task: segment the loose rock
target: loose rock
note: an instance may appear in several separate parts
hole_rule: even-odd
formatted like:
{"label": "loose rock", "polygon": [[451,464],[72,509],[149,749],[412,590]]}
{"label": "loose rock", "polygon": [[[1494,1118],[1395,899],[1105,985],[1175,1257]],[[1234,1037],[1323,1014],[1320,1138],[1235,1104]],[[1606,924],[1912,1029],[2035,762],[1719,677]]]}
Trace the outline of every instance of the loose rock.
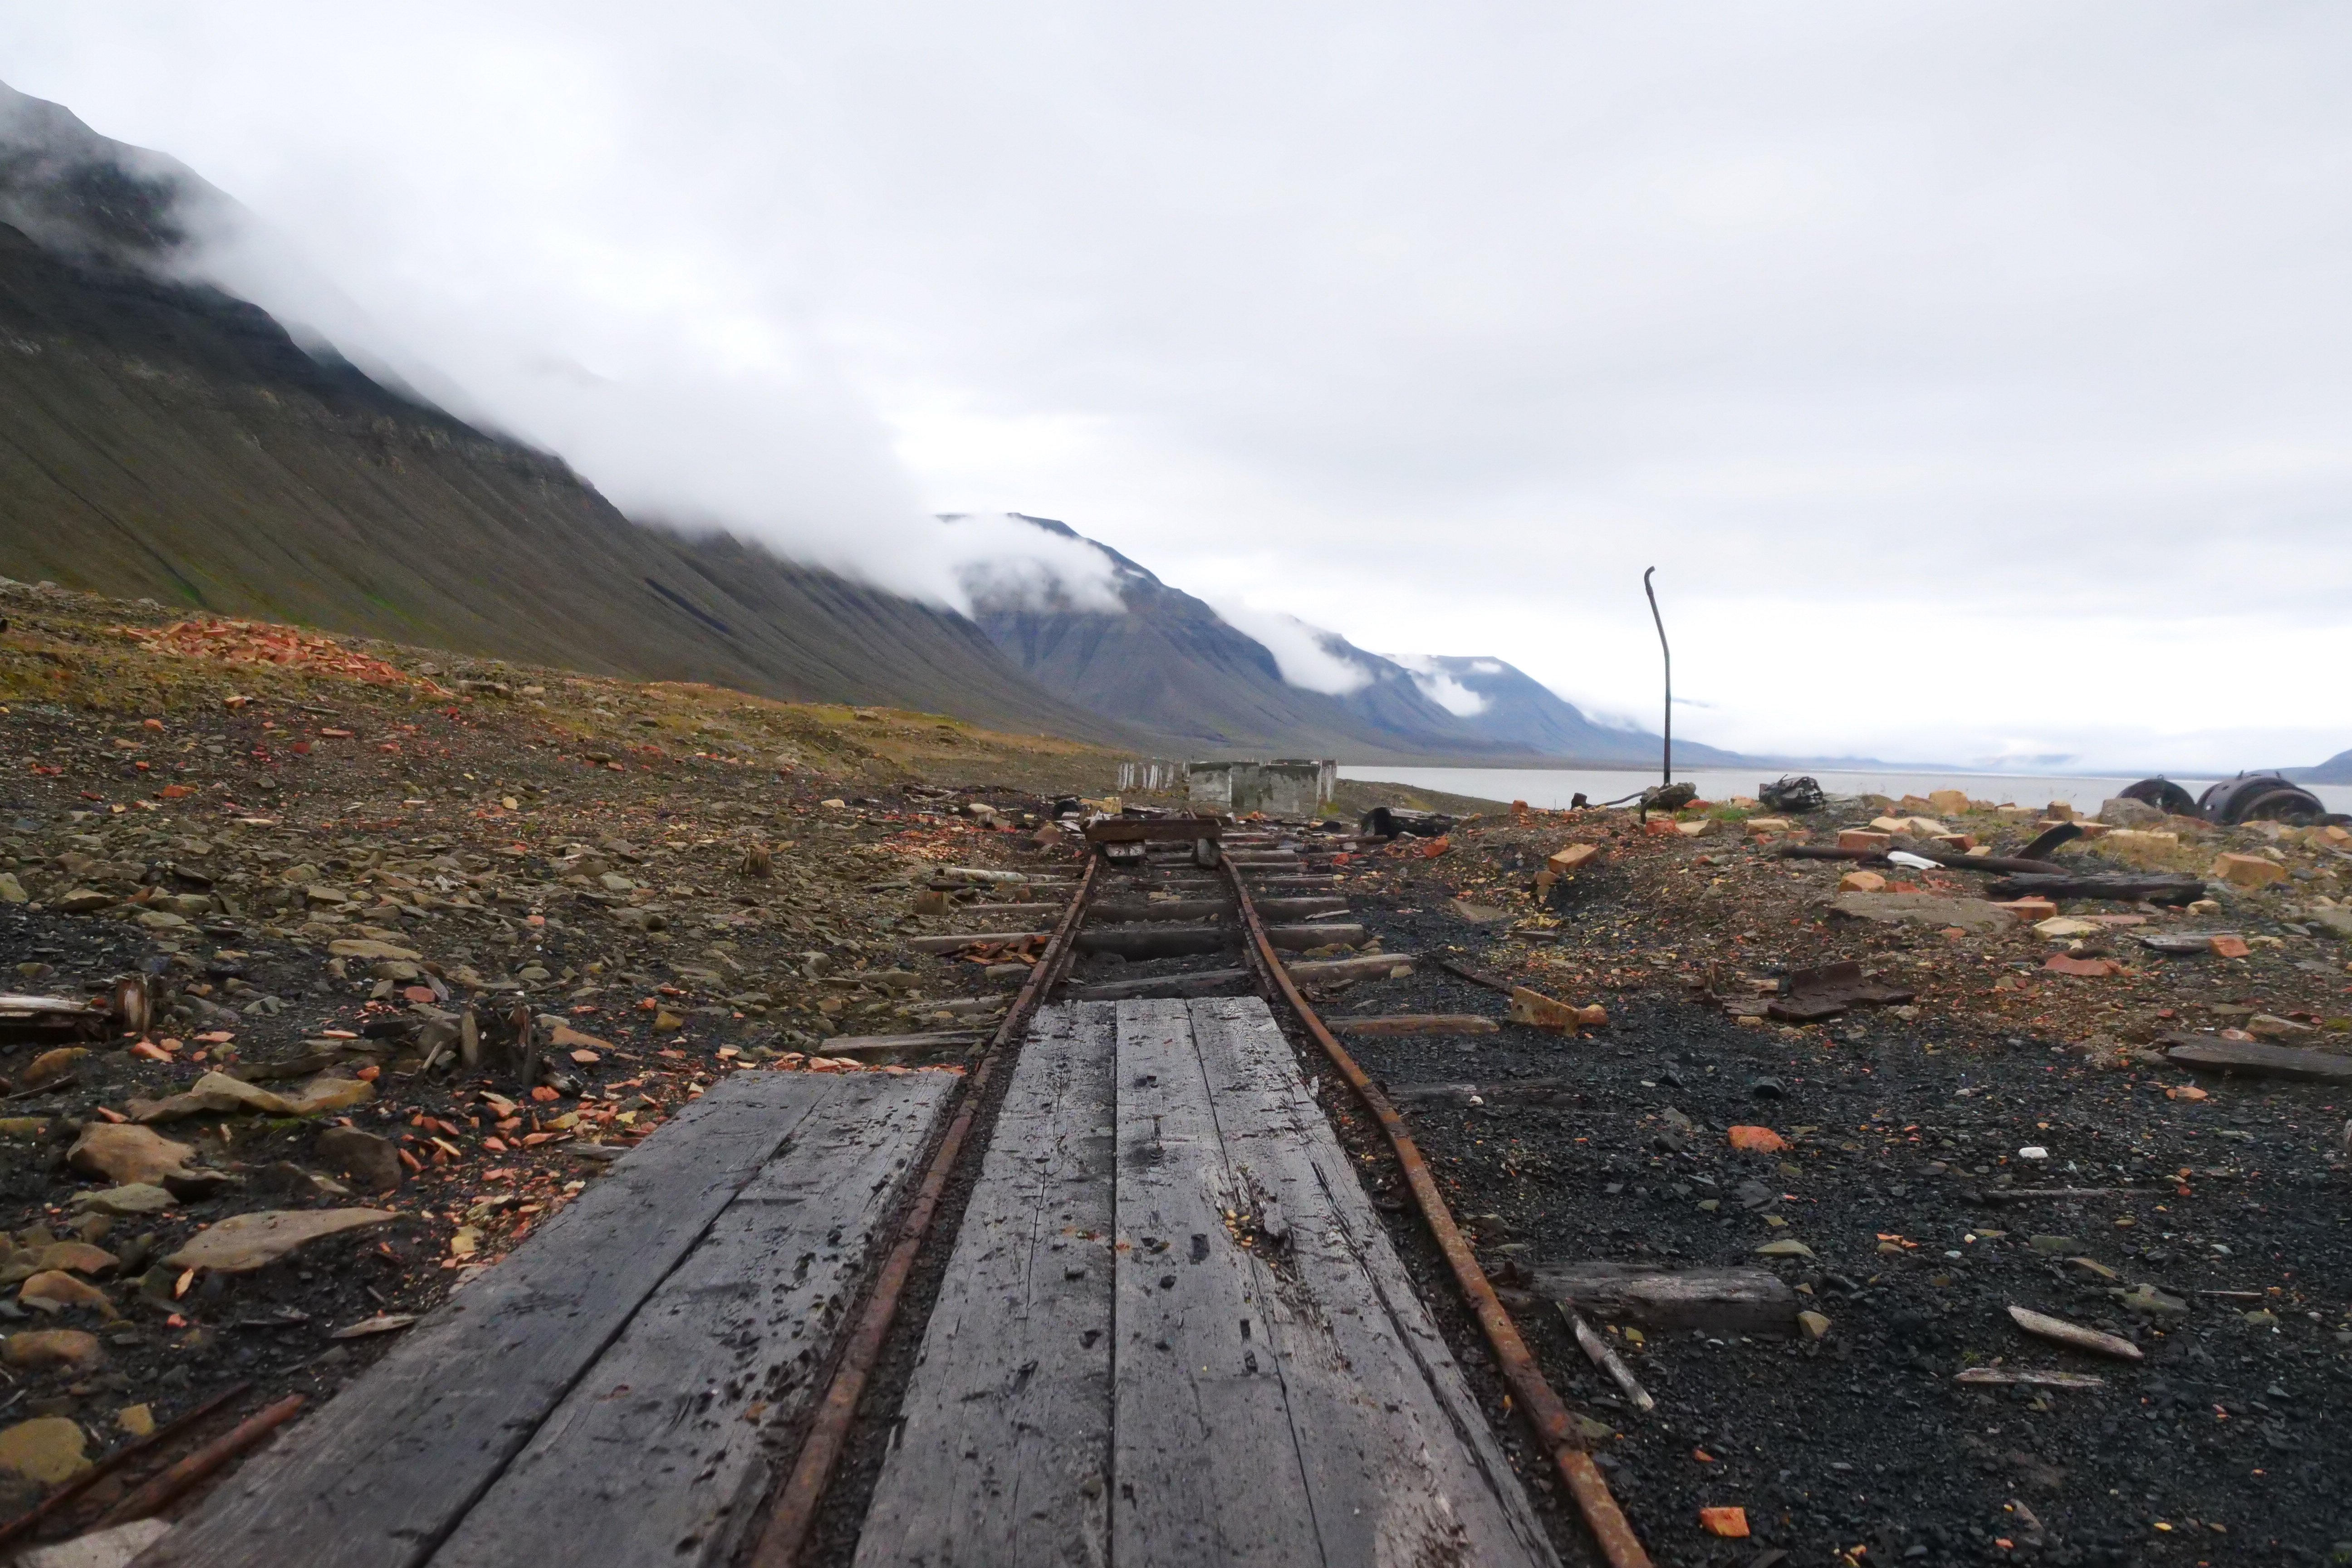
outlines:
{"label": "loose rock", "polygon": [[397,1216],[389,1211],[362,1208],[328,1210],[260,1211],[235,1215],[202,1232],[165,1260],[171,1267],[232,1273],[257,1270],[312,1242],[336,1234],[383,1225]]}
{"label": "loose rock", "polygon": [[165,1138],[143,1127],[123,1124],[94,1123],[84,1128],[68,1152],[68,1164],[83,1173],[106,1176],[120,1184],[159,1185],[164,1176],[177,1173],[194,1155],[194,1148]]}

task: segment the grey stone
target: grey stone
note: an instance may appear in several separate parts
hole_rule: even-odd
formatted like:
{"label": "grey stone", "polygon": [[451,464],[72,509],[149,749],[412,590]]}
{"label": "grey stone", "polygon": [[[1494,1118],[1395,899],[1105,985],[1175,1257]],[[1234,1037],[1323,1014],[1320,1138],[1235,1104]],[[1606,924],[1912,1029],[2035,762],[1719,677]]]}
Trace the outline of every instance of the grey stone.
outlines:
{"label": "grey stone", "polygon": [[404,1172],[394,1145],[386,1139],[352,1128],[334,1126],[322,1130],[315,1144],[316,1156],[324,1166],[350,1178],[361,1191],[389,1193],[401,1186]]}

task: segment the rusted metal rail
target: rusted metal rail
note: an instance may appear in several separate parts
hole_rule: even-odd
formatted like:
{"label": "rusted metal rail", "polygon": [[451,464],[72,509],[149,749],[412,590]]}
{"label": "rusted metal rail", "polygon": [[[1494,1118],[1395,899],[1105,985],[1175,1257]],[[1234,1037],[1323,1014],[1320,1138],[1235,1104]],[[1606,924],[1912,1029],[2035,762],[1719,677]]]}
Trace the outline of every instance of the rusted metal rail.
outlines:
{"label": "rusted metal rail", "polygon": [[31,1510],[0,1527],[0,1550],[7,1549],[50,1517],[64,1510],[98,1483],[135,1459],[162,1449],[247,1392],[252,1384],[242,1380],[141,1439],[136,1440],[101,1460]]}
{"label": "rusted metal rail", "polygon": [[1225,866],[1255,961],[1384,1132],[1421,1214],[1486,1336],[1516,1404],[1549,1452],[1558,1471],[1612,1568],[1650,1568],[1651,1561],[1588,1452],[1578,1441],[1567,1406],[1544,1377],[1534,1357],[1460,1231],[1412,1136],[1392,1104],[1337,1040],[1298,990],[1279,960],[1236,867]]}
{"label": "rusted metal rail", "polygon": [[933,1156],[921,1184],[901,1224],[899,1236],[868,1294],[855,1331],[847,1341],[791,1472],[776,1497],[771,1516],[745,1568],[792,1568],[800,1561],[827,1487],[848,1438],[856,1410],[885,1346],[905,1289],[995,1069],[1006,1058],[1072,956],[1074,940],[1092,895],[1099,861],[1090,856],[1080,881],[1042,953],[967,1082],[959,1108]]}
{"label": "rusted metal rail", "polygon": [[231,1461],[263,1441],[302,1409],[307,1401],[303,1394],[289,1394],[259,1411],[229,1431],[152,1479],[110,1509],[97,1523],[100,1530],[143,1519],[158,1512]]}

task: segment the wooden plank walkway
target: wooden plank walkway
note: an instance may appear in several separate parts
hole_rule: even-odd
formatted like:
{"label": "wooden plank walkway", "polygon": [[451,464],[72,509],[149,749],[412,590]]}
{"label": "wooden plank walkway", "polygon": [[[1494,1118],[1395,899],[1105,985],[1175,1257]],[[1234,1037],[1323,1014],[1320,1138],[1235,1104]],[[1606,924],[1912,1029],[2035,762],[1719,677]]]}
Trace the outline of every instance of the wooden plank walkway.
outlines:
{"label": "wooden plank walkway", "polygon": [[409,1332],[402,1345],[215,1492],[194,1514],[139,1559],[141,1568],[455,1568],[557,1560],[568,1564],[722,1563],[733,1553],[779,1458],[763,1441],[822,1392],[819,1374],[868,1260],[957,1080],[950,1074],[838,1075],[741,1071],[727,1075],[500,1262]]}
{"label": "wooden plank walkway", "polygon": [[1024,1046],[860,1538],[857,1568],[1010,1568],[1029,1564],[1553,1564],[1556,1557],[1263,1001],[1236,999],[1071,1004],[1044,1010]]}

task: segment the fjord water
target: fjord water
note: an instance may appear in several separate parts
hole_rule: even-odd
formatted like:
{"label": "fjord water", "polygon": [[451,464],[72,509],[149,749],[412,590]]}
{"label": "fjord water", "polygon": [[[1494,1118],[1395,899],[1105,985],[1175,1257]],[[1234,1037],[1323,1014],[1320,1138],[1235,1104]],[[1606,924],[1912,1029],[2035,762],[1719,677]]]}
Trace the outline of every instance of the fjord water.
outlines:
{"label": "fjord water", "polygon": [[[1367,764],[1340,766],[1340,777],[1502,801],[1522,800],[1538,808],[1565,808],[1580,792],[1593,805],[1633,794],[1658,778],[1656,770],[1402,767]],[[1971,798],[2036,806],[2060,800],[2090,813],[2135,780],[2126,776],[2030,774],[1795,769],[1811,775],[1832,795],[1879,794],[1896,798],[1950,787],[1965,790]],[[1675,779],[1696,784],[1701,799],[1722,801],[1736,795],[1754,795],[1760,784],[1780,776],[1782,770],[1675,769]],[[2332,811],[2352,812],[2352,785],[2305,785]],[[2175,780],[2195,796],[2213,779],[2183,775]]]}

